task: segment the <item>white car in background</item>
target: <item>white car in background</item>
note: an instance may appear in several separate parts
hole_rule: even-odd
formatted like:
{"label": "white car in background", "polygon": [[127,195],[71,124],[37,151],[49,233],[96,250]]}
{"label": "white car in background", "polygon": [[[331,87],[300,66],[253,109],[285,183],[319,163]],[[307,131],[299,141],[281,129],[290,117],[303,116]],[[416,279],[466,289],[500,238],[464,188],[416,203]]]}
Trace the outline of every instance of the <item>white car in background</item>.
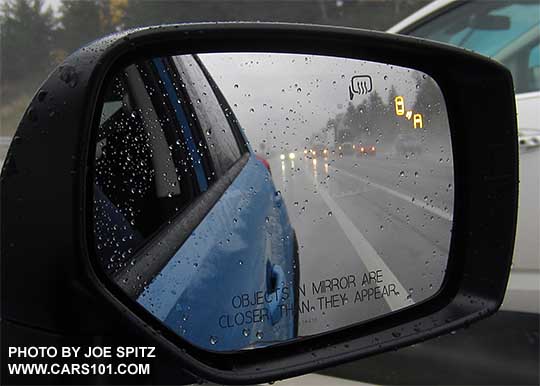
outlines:
{"label": "white car in background", "polygon": [[493,58],[508,67],[512,73],[515,87],[518,116],[520,163],[520,190],[517,234],[511,275],[502,308],[503,310],[540,313],[540,301],[540,2],[536,0],[529,1],[511,0],[482,0],[470,1],[448,0],[436,0],[387,30],[390,32],[414,36],[459,46]]}

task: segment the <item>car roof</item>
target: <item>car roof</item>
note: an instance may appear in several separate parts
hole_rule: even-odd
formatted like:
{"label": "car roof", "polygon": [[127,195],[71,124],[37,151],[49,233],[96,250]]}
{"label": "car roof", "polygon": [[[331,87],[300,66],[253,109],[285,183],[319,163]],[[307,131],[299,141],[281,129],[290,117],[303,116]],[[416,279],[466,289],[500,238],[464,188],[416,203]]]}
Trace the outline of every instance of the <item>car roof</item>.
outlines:
{"label": "car roof", "polygon": [[447,6],[452,3],[454,3],[458,0],[435,0],[404,19],[386,31],[392,33],[400,33],[404,29],[420,20],[426,16],[443,8]]}

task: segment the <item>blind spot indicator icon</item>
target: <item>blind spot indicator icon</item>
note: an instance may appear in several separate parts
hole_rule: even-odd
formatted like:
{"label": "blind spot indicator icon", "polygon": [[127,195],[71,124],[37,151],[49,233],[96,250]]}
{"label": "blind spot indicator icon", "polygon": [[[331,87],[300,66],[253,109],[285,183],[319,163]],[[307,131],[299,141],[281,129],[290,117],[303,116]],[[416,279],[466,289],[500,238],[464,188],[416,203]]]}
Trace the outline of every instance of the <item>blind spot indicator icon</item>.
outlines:
{"label": "blind spot indicator icon", "polygon": [[349,86],[349,92],[350,100],[354,99],[354,94],[364,95],[370,93],[372,90],[372,78],[368,75],[359,75],[351,77],[351,83]]}

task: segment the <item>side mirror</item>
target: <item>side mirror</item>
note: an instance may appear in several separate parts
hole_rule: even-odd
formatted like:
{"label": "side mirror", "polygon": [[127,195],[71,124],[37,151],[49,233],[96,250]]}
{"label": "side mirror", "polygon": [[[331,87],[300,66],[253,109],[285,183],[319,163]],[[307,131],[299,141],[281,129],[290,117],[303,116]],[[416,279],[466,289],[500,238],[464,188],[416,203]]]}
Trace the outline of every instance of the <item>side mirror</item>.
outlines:
{"label": "side mirror", "polygon": [[77,51],[52,73],[33,99],[19,127],[1,173],[3,319],[67,335],[80,328],[88,335],[104,337],[122,327],[141,334],[174,357],[179,367],[208,380],[225,383],[257,383],[289,377],[418,342],[459,328],[496,312],[503,298],[511,262],[517,210],[517,136],[512,79],[505,67],[473,53],[413,38],[340,28],[274,24],[219,24],[149,27],[109,36]]}

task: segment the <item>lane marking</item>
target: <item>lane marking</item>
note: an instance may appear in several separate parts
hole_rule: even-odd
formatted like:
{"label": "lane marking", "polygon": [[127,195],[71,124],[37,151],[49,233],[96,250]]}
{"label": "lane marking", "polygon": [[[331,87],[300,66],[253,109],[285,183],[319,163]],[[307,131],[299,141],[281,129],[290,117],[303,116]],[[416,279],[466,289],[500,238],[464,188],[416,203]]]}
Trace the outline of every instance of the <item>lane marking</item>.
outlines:
{"label": "lane marking", "polygon": [[367,187],[361,190],[348,191],[343,193],[335,194],[333,194],[333,197],[337,199],[347,198],[357,196],[370,191],[376,190],[375,188],[373,189],[368,189]]}
{"label": "lane marking", "polygon": [[415,304],[412,298],[406,299],[408,292],[372,246],[354,224],[346,215],[338,204],[330,195],[325,188],[319,185],[317,175],[310,175],[309,170],[304,170],[312,179],[321,197],[325,203],[332,212],[332,215],[344,232],[349,241],[364,264],[368,271],[382,270],[384,286],[391,283],[395,284],[399,297],[389,296],[383,298],[393,312],[394,311]]}
{"label": "lane marking", "polygon": [[337,168],[333,166],[328,166],[335,170],[352,178],[367,184],[385,192],[395,197],[399,198],[412,204],[418,207],[450,222],[452,222],[453,215],[441,209],[434,206],[430,205],[424,203],[413,199],[413,197],[400,192],[398,192],[385,186],[353,174],[345,170]]}
{"label": "lane marking", "polygon": [[414,304],[412,298],[406,299],[407,291],[388,266],[384,262],[373,247],[343,211],[336,201],[334,201],[325,188],[319,188],[319,192],[326,204],[331,209],[333,215],[352,245],[358,255],[368,270],[371,271],[382,270],[385,285],[394,283],[399,294],[399,297],[389,296],[384,298],[391,310],[394,311]]}

